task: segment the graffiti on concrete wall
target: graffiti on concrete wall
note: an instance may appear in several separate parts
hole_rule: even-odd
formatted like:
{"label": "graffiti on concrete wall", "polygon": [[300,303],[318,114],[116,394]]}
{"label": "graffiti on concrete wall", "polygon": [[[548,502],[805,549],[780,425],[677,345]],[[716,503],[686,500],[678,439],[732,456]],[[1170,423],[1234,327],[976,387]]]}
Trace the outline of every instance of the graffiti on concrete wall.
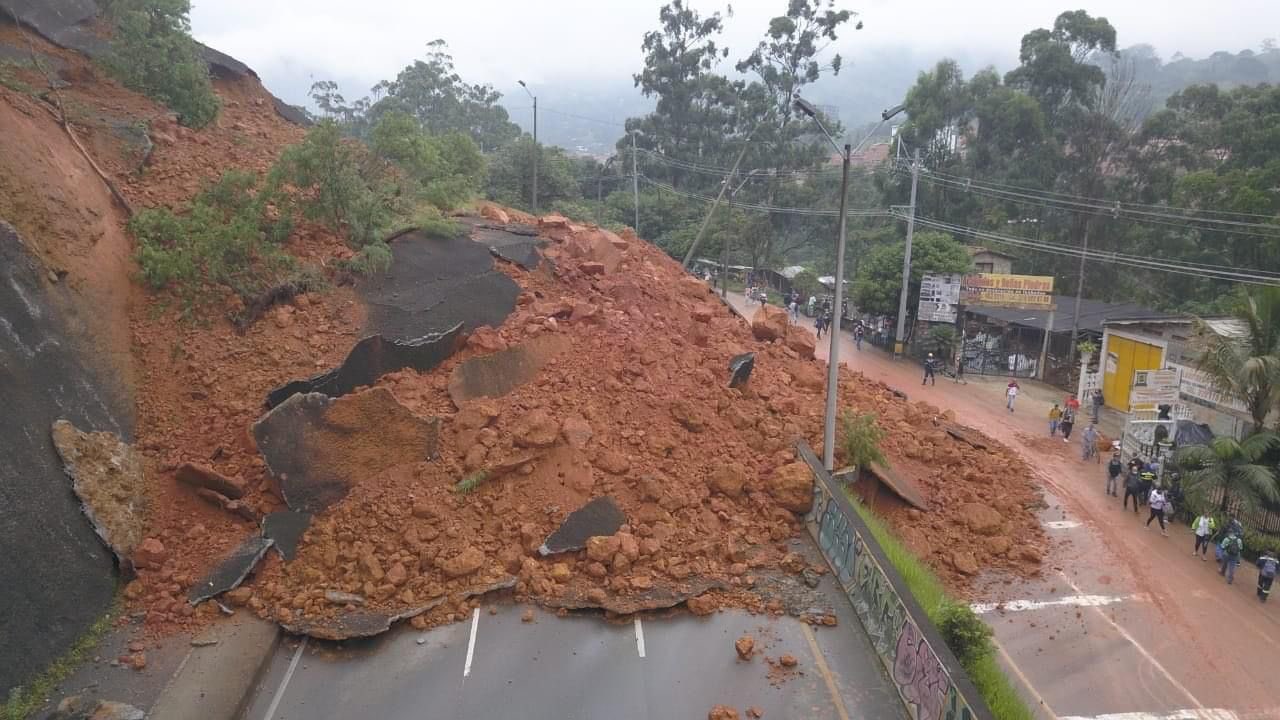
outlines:
{"label": "graffiti on concrete wall", "polygon": [[834,576],[848,595],[863,627],[894,682],[913,720],[974,720],[979,717],[953,681],[951,674],[922,631],[920,623],[928,623],[928,618],[915,618],[908,611],[889,577],[892,568],[884,569],[868,545],[876,540],[863,534],[848,514],[853,510],[843,498],[837,498],[823,477],[815,473],[815,494],[806,525],[832,568]]}

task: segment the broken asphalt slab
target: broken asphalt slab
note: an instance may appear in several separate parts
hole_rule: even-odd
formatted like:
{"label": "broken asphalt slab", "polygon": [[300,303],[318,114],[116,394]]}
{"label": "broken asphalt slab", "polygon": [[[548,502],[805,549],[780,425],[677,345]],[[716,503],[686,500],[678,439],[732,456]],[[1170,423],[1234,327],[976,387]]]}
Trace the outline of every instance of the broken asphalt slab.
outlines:
{"label": "broken asphalt slab", "polygon": [[111,432],[82,432],[66,420],[58,420],[53,425],[51,433],[54,446],[63,462],[66,473],[71,479],[73,490],[82,503],[82,509],[99,536],[116,555],[122,567],[131,568],[133,552],[143,540],[151,497],[145,485],[142,456]]}
{"label": "broken asphalt slab", "polygon": [[448,600],[447,596],[442,596],[429,603],[411,608],[394,614],[365,610],[357,610],[345,613],[332,618],[306,619],[291,623],[282,623],[281,627],[290,634],[301,635],[323,640],[336,641],[370,637],[386,632],[394,623],[423,614],[441,605]]}
{"label": "broken asphalt slab", "polygon": [[526,270],[536,270],[544,259],[539,249],[546,243],[537,238],[539,232],[536,227],[524,225],[512,225],[504,227],[483,223],[473,224],[472,240],[489,248],[491,254],[505,261],[513,263]]}
{"label": "broken asphalt slab", "polygon": [[724,583],[704,578],[700,578],[670,586],[656,586],[645,591],[624,595],[608,595],[602,600],[589,597],[594,586],[582,588],[574,586],[567,588],[560,596],[542,600],[541,604],[548,608],[571,610],[599,609],[619,615],[627,615],[675,607],[710,590],[724,589]]}
{"label": "broken asphalt slab", "polygon": [[443,332],[427,334],[412,340],[388,340],[380,335],[367,336],[355,344],[340,367],[308,379],[292,381],[273,390],[267,395],[266,406],[273,409],[295,394],[320,393],[336,398],[350,393],[359,387],[370,386],[385,374],[408,368],[424,372],[433,369],[457,352],[464,345],[463,324],[459,323]]}
{"label": "broken asphalt slab", "polygon": [[505,395],[521,385],[531,381],[548,362],[571,347],[572,341],[563,335],[549,334],[537,336],[519,345],[487,355],[471,358],[457,365],[451,373],[448,389],[454,405],[460,408],[469,401],[486,397],[499,397]]}
{"label": "broken asphalt slab", "polygon": [[569,514],[562,523],[546,540],[538,550],[539,554],[543,556],[584,549],[589,538],[596,536],[609,536],[615,534],[626,520],[625,515],[612,497],[602,496],[592,500],[585,505]]}
{"label": "broken asphalt slab", "polygon": [[498,327],[514,309],[521,288],[510,278],[496,269],[494,260],[486,246],[466,238],[433,239],[418,231],[412,231],[390,241],[393,258],[390,269],[360,281],[356,288],[368,307],[367,323],[372,331],[391,341],[413,340],[434,333],[446,333],[461,322],[469,332],[483,325]]}
{"label": "broken asphalt slab", "polygon": [[297,549],[302,536],[309,526],[313,515],[304,512],[288,511],[279,511],[268,514],[262,521],[262,536],[272,541],[274,547],[285,561],[291,561],[296,557]]}
{"label": "broken asphalt slab", "polygon": [[191,587],[188,593],[188,601],[192,606],[238,587],[261,560],[273,543],[271,539],[255,535],[245,539],[240,546],[218,564],[202,579]]}
{"label": "broken asphalt slab", "polygon": [[738,388],[743,386],[748,382],[754,367],[755,353],[749,352],[732,357],[729,364],[730,374],[729,388]]}
{"label": "broken asphalt slab", "polygon": [[283,498],[291,509],[311,513],[318,513],[344,498],[353,486],[390,468],[429,460],[436,455],[440,425],[439,418],[421,418],[399,403],[388,388],[376,388],[336,398],[317,393],[293,396],[263,416],[253,427],[254,437],[272,475],[278,481]]}

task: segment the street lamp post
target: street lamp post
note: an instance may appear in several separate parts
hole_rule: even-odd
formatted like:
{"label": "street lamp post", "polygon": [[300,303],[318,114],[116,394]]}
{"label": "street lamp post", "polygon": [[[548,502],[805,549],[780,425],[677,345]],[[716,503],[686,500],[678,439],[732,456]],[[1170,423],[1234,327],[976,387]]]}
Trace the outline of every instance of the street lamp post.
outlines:
{"label": "street lamp post", "polygon": [[834,470],[835,425],[838,388],[840,317],[843,298],[844,264],[846,237],[848,180],[851,157],[851,145],[845,144],[842,150],[820,121],[817,110],[809,103],[798,96],[795,100],[795,107],[806,115],[812,118],[835,149],[842,154],[842,176],[839,218],[839,230],[836,261],[833,311],[837,318],[834,330],[829,333],[830,341],[824,427],[823,454],[824,467],[830,472]]}
{"label": "street lamp post", "polygon": [[529,89],[524,80],[518,80],[518,84],[522,87],[532,100],[533,104],[533,128],[534,154],[532,174],[532,210],[535,215],[538,213],[538,170],[540,155],[540,148],[538,144],[538,139],[537,130],[538,126],[537,119],[537,98]]}

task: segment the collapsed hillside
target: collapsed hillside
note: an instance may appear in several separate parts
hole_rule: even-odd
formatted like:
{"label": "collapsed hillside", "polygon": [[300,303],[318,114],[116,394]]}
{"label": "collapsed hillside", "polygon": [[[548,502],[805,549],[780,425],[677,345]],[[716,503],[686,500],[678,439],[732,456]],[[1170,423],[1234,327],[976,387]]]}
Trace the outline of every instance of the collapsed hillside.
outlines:
{"label": "collapsed hillside", "polygon": [[[351,486],[317,512],[290,562],[271,552],[247,585],[224,598],[303,632],[324,635],[353,615],[416,616],[413,623],[423,627],[461,617],[478,593],[497,586],[551,607],[602,607],[619,612],[671,604],[710,591],[696,603],[701,612],[720,603],[785,610],[766,577],[804,570],[785,543],[802,532],[799,518],[811,501],[807,470],[795,464],[794,440],[820,443],[824,373],[820,362],[800,357],[807,343],[761,342],[746,324],[659,250],[642,241],[549,216],[537,224],[547,262],[533,271],[502,261],[496,267],[521,288],[514,310],[497,328],[475,328],[461,351],[430,371],[398,370],[375,381],[374,388],[345,395],[331,406],[349,414],[339,424],[386,428],[358,439],[349,434],[333,465],[350,464]],[[256,532],[254,523],[218,509],[173,479],[182,462],[206,465],[242,485],[249,518],[283,509],[286,504],[249,431],[269,390],[308,372],[334,366],[361,331],[360,302],[341,295],[302,295],[241,336],[228,329],[190,330],[177,339],[139,328],[140,347],[153,381],[146,384],[138,440],[156,464],[150,486],[160,498],[150,532],[164,549],[126,590],[157,629],[217,613],[207,602],[193,609],[183,596],[215,562]],[[927,490],[933,511],[895,517],[909,543],[959,591],[980,567],[1035,573],[1044,541],[1032,511],[1039,498],[1020,459],[991,441],[981,448],[948,434],[941,412],[846,370],[841,375],[842,406],[877,413],[887,433],[886,454]],[[544,556],[538,550],[572,511],[599,497],[611,498],[624,515],[619,531],[580,550]],[[415,418],[441,420],[427,455],[405,451],[402,439]],[[746,386],[729,389],[729,360],[755,352],[754,370]],[[499,370],[488,375],[471,366],[480,358]]]}

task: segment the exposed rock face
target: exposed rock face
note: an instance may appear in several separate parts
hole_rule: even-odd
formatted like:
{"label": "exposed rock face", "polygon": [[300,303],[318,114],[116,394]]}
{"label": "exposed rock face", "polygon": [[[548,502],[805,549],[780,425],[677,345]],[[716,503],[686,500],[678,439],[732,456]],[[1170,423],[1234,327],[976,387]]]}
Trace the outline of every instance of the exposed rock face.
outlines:
{"label": "exposed rock face", "polygon": [[83,504],[83,509],[97,533],[127,568],[135,551],[142,542],[151,500],[146,489],[142,458],[131,446],[122,442],[113,432],[82,432],[64,419],[54,423],[52,430],[53,443],[63,461],[65,470],[72,481],[72,488]]}
{"label": "exposed rock face", "polygon": [[291,509],[314,513],[321,511],[343,498],[356,483],[393,467],[425,461],[436,454],[440,420],[419,418],[398,402],[389,389],[376,387],[369,390],[333,399],[321,394],[295,395],[261,418],[253,427],[254,436],[271,472],[280,483],[282,494]]}
{"label": "exposed rock face", "polygon": [[787,347],[796,352],[802,359],[809,360],[815,358],[816,343],[816,339],[813,333],[806,328],[798,327],[789,327],[789,331],[786,337],[786,343]]}

